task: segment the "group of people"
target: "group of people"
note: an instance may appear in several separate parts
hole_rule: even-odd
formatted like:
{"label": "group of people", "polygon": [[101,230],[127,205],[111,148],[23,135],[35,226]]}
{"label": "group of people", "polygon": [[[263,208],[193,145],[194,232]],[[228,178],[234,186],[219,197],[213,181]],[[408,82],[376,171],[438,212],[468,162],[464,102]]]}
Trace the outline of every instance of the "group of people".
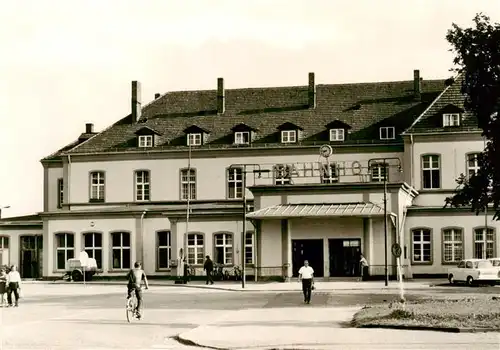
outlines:
{"label": "group of people", "polygon": [[[17,269],[17,265],[10,266],[10,270],[7,274],[5,267],[0,268],[0,306],[3,307],[5,306],[5,294],[7,294],[7,301],[8,307],[12,307],[12,306],[18,307],[19,300],[20,296],[21,282],[21,277]],[[13,305],[12,294],[14,294],[15,304]]]}

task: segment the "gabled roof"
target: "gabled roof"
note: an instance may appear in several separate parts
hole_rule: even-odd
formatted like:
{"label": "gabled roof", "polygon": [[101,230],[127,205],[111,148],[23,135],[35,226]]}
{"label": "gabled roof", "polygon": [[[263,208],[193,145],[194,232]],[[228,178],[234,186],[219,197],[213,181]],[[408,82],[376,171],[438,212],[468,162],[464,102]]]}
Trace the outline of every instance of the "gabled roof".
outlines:
{"label": "gabled roof", "polygon": [[[89,140],[68,151],[69,154],[110,152],[144,151],[137,147],[135,140],[135,132],[140,128],[146,126],[159,132],[158,143],[155,149],[186,149],[185,134],[186,128],[195,125],[204,130],[210,130],[210,138],[199,148],[235,148],[232,132],[236,124],[245,124],[259,131],[254,138],[250,147],[284,147],[280,142],[278,127],[287,122],[303,127],[302,139],[295,145],[320,145],[329,142],[328,131],[324,126],[334,120],[338,120],[351,126],[350,138],[344,143],[387,143],[402,142],[398,135],[409,126],[422,113],[444,88],[444,80],[422,80],[422,97],[420,101],[416,100],[413,93],[413,80],[407,81],[346,84],[316,85],[316,108],[309,108],[308,86],[231,89],[225,89],[225,112],[221,115],[217,115],[217,90],[169,92],[143,107],[140,122],[132,122],[130,116],[125,117]],[[379,141],[379,126],[387,124],[395,126],[398,136],[396,140],[388,141]]]}
{"label": "gabled roof", "polygon": [[230,129],[234,132],[245,131],[258,131],[257,129],[250,126],[246,124],[242,123],[236,125],[232,128]]}
{"label": "gabled roof", "polygon": [[136,135],[152,135],[150,134],[162,135],[159,132],[149,127],[145,126],[142,127],[136,131],[135,132]]}
{"label": "gabled roof", "polygon": [[[451,85],[447,86],[443,92],[432,103],[404,133],[405,134],[428,133],[447,133],[469,131],[482,131],[478,126],[476,118],[470,113],[463,110],[464,102],[464,97],[461,92],[461,88],[463,81],[463,75],[459,74],[455,79],[449,80]],[[442,113],[458,113],[457,110],[463,112],[460,125],[452,128],[444,127],[442,121]],[[447,112],[451,110],[455,112]]]}
{"label": "gabled roof", "polygon": [[325,125],[325,128],[328,129],[338,129],[336,128],[343,129],[351,129],[352,127],[344,122],[343,122],[339,120],[335,120]]}
{"label": "gabled roof", "polygon": [[283,131],[284,130],[305,130],[300,126],[290,122],[285,122],[277,127],[277,130]]}
{"label": "gabled roof", "polygon": [[203,128],[196,125],[192,125],[183,130],[183,131],[185,134],[194,133],[205,133],[209,134],[211,132],[206,129]]}

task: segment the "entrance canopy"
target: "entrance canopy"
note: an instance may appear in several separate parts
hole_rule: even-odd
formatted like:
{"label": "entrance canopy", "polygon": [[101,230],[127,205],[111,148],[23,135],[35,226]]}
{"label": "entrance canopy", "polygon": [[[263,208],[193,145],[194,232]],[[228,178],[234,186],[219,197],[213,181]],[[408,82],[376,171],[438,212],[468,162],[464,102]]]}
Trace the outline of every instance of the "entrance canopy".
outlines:
{"label": "entrance canopy", "polygon": [[[374,203],[366,202],[361,203],[331,203],[309,204],[289,204],[277,205],[261,209],[247,214],[247,218],[254,219],[275,219],[298,218],[334,217],[369,217],[384,216],[384,208]],[[387,215],[395,216],[393,212],[388,212]]]}

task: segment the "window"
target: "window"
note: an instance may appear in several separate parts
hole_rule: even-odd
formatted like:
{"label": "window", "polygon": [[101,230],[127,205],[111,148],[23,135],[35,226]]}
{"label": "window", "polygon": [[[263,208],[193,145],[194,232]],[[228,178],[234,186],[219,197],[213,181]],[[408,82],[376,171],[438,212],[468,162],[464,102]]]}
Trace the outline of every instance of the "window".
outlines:
{"label": "window", "polygon": [[493,258],[495,255],[495,239],[494,230],[490,228],[479,228],[474,230],[474,258],[480,259],[484,259]]}
{"label": "window", "polygon": [[463,230],[455,228],[453,229],[447,229],[443,230],[443,263],[455,263],[460,261],[464,258],[463,255]]}
{"label": "window", "polygon": [[330,129],[330,141],[344,141],[345,137],[345,133],[344,129]]}
{"label": "window", "polygon": [[130,234],[127,232],[115,232],[111,234],[112,240],[112,263],[113,269],[127,269],[131,268],[131,249]]}
{"label": "window", "polygon": [[150,199],[150,175],[149,171],[142,170],[140,171],[136,171],[135,174],[135,180],[136,200],[139,201],[149,201]]}
{"label": "window", "polygon": [[248,231],[245,235],[245,264],[250,264],[248,265],[254,264],[254,233]]}
{"label": "window", "polygon": [[10,265],[9,252],[9,237],[5,236],[0,236],[0,266],[4,265],[8,266]]}
{"label": "window", "polygon": [[214,262],[221,264],[227,265],[233,263],[233,234],[229,233],[214,234]]}
{"label": "window", "polygon": [[378,163],[380,164],[375,164],[371,166],[370,170],[371,180],[373,182],[379,182],[388,181],[387,174],[387,169],[388,165],[383,163]]}
{"label": "window", "polygon": [[467,173],[469,178],[470,178],[476,174],[479,170],[480,166],[479,165],[478,153],[473,153],[475,154],[471,154],[467,155]]}
{"label": "window", "polygon": [[152,147],[153,145],[153,135],[139,135],[138,137],[138,141],[139,147],[143,148],[148,147]]}
{"label": "window", "polygon": [[62,208],[62,206],[64,198],[64,192],[63,179],[61,178],[59,178],[57,184],[58,203],[57,206],[58,208]]}
{"label": "window", "polygon": [[241,168],[231,168],[227,170],[228,174],[228,199],[235,199],[242,198],[243,192],[243,172]]}
{"label": "window", "polygon": [[248,131],[241,131],[239,132],[235,132],[235,144],[249,144],[250,142],[250,132]]}
{"label": "window", "polygon": [[274,171],[275,185],[282,185],[291,184],[291,170],[289,167],[282,164],[280,164],[274,166]]}
{"label": "window", "polygon": [[181,172],[181,200],[192,200],[196,199],[196,169],[182,169]]}
{"label": "window", "polygon": [[429,229],[413,229],[412,232],[412,255],[414,263],[427,263],[431,262],[431,233]]}
{"label": "window", "polygon": [[202,134],[200,133],[189,133],[188,136],[187,141],[188,139],[188,146],[198,146],[202,144]]}
{"label": "window", "polygon": [[281,139],[282,143],[295,143],[297,140],[297,136],[296,138],[297,133],[296,130],[282,130],[281,133]]}
{"label": "window", "polygon": [[65,270],[66,260],[74,258],[74,234],[70,233],[57,233],[55,239],[56,237],[56,270]]}
{"label": "window", "polygon": [[104,172],[91,172],[90,175],[90,200],[93,201],[104,201],[105,189],[105,176]]}
{"label": "window", "polygon": [[332,163],[328,164],[323,164],[321,168],[321,183],[327,184],[336,183],[338,182],[338,177],[337,168],[335,163]]}
{"label": "window", "polygon": [[204,259],[204,238],[203,234],[188,234],[187,239],[187,260],[188,264],[193,265],[203,265]]}
{"label": "window", "polygon": [[166,269],[170,268],[171,250],[171,231],[157,231],[157,264],[158,269]]}
{"label": "window", "polygon": [[460,114],[458,113],[446,113],[448,114],[443,114],[443,126],[446,127],[455,126],[459,126],[460,124]]}
{"label": "window", "polygon": [[422,165],[423,189],[436,189],[440,188],[440,155],[427,155],[422,157]]}
{"label": "window", "polygon": [[395,139],[395,128],[393,127],[380,127],[380,140],[390,140]]}
{"label": "window", "polygon": [[102,233],[97,233],[91,232],[93,233],[86,233],[83,235],[84,239],[84,251],[88,254],[89,258],[94,258],[96,261],[98,269],[102,269]]}

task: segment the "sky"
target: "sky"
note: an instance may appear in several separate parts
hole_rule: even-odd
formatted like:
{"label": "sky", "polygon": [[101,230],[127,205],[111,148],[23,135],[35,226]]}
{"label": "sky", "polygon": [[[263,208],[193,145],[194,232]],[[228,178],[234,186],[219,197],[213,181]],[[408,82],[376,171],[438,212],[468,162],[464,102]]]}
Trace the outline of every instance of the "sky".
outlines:
{"label": "sky", "polygon": [[315,72],[317,84],[405,80],[413,80],[413,69],[419,69],[424,79],[449,78],[453,55],[444,36],[453,23],[468,27],[476,13],[483,12],[495,22],[500,22],[500,7],[497,0],[376,0],[296,0],[150,0],[20,1],[0,0],[0,167],[0,206],[11,206],[1,212],[4,217],[32,214],[43,210],[43,169],[39,160],[76,139],[85,129],[85,123],[92,123],[98,132],[130,113],[130,87],[132,79],[142,82],[142,105],[151,101],[156,93],[180,90],[215,89],[218,77],[224,77],[225,88],[307,85],[308,72]]}

